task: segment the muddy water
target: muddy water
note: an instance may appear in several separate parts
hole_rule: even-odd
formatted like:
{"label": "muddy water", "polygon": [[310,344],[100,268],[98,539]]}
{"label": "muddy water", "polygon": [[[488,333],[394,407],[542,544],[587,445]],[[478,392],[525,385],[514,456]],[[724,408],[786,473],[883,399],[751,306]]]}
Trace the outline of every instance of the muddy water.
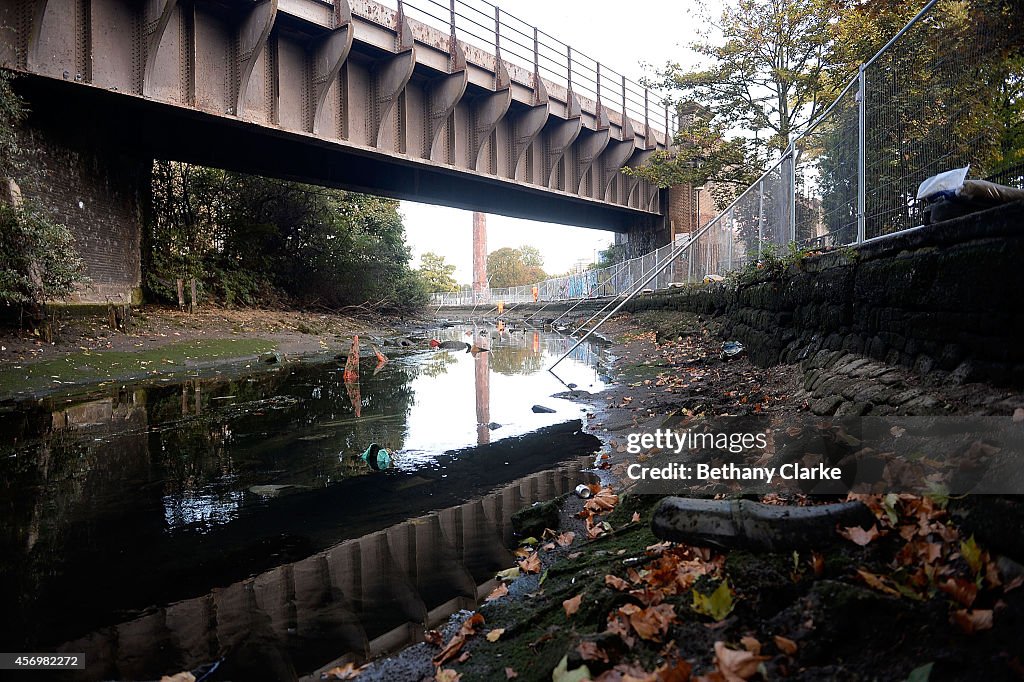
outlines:
{"label": "muddy water", "polygon": [[[209,379],[111,389],[0,407],[0,609],[0,650],[86,652],[87,674],[73,679],[145,679],[224,658],[219,675],[285,678],[304,675],[339,657],[361,658],[392,650],[485,594],[494,571],[511,565],[509,517],[517,509],[568,490],[587,477],[582,464],[598,443],[580,431],[584,415],[577,403],[549,397],[566,387],[544,369],[571,344],[565,337],[530,331],[492,335],[490,353],[417,350],[375,370],[375,360],[363,360],[358,385],[342,383],[339,363],[287,365],[272,373],[227,380]],[[600,348],[584,346],[558,368],[561,380],[591,391],[601,391]],[[373,442],[394,453],[389,468],[377,471],[359,456]],[[441,340],[467,340],[461,327],[434,331]],[[556,412],[535,414],[530,407],[539,402]]]}

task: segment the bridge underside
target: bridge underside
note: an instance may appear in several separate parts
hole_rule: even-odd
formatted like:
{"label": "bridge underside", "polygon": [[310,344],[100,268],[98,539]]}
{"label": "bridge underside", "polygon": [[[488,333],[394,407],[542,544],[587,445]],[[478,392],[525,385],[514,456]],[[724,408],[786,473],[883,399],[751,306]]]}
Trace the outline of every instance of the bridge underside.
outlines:
{"label": "bridge underside", "polygon": [[139,98],[126,98],[101,89],[26,75],[18,85],[33,111],[29,124],[45,132],[68,126],[67,111],[75,111],[74,128],[87,132],[90,139],[102,147],[143,159],[166,159],[389,197],[514,217],[621,232],[653,229],[663,222],[662,216],[589,200],[491,176],[468,173],[442,164],[404,159],[341,146],[314,137],[193,110],[189,110]]}

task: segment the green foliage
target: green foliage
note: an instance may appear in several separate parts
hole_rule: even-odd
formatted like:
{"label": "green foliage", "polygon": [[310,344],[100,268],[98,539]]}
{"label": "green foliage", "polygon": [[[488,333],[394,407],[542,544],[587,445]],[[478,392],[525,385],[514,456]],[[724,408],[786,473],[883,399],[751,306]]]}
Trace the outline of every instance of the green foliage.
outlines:
{"label": "green foliage", "polygon": [[452,292],[458,290],[458,285],[453,276],[457,266],[446,263],[444,257],[432,252],[426,252],[421,255],[420,262],[419,275],[424,282],[428,292]]}
{"label": "green foliage", "polygon": [[493,288],[505,288],[532,284],[544,280],[547,276],[543,269],[543,259],[538,249],[525,245],[517,249],[505,247],[488,254],[487,259],[487,274],[489,286]]}
{"label": "green foliage", "polygon": [[83,264],[74,246],[74,240],[69,230],[62,225],[53,223],[32,202],[25,202],[17,208],[0,203],[0,300],[8,304],[41,304],[47,300],[64,297],[72,292],[76,283],[82,280]]}
{"label": "green foliage", "polygon": [[[0,300],[7,305],[40,306],[48,300],[67,296],[82,279],[83,266],[70,231],[64,226],[53,222],[42,207],[28,200],[16,201],[14,206],[0,202]],[[12,74],[0,68],[0,182],[6,183],[24,168],[23,157],[32,151],[22,148],[16,128],[25,115],[24,104],[11,87]]]}
{"label": "green foliage", "polygon": [[297,303],[335,308],[358,304],[384,308],[410,308],[427,301],[426,284],[408,267],[409,253],[397,201],[170,162],[158,162],[154,167],[154,196],[146,281],[149,294],[163,300],[176,300],[175,279],[197,277],[205,294],[229,304],[255,305],[289,300]]}
{"label": "green foliage", "polygon": [[781,151],[788,145],[790,134],[815,117],[829,101],[828,50],[833,41],[839,3],[832,0],[741,0],[725,7],[718,22],[707,16],[702,17],[704,25],[720,28],[721,41],[706,38],[689,46],[707,67],[689,71],[672,62],[660,72],[661,85],[710,108],[716,120],[726,129],[741,129],[755,134],[751,143],[753,159],[762,161],[771,155],[771,150]]}

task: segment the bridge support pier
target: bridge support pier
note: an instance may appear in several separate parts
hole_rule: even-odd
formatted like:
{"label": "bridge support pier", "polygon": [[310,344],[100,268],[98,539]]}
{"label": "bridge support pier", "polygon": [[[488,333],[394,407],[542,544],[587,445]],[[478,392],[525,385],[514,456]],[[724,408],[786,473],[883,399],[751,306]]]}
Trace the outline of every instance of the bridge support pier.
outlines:
{"label": "bridge support pier", "polygon": [[85,265],[85,274],[88,279],[70,297],[69,302],[80,304],[105,303],[137,303],[141,301],[141,246],[144,209],[149,198],[151,161],[116,149],[107,141],[96,139],[92,133],[97,128],[87,119],[78,121],[75,126],[60,125],[36,113],[53,109],[32,107],[32,112],[20,132],[26,153],[26,167],[21,176],[23,196],[45,210],[53,219],[69,228]]}

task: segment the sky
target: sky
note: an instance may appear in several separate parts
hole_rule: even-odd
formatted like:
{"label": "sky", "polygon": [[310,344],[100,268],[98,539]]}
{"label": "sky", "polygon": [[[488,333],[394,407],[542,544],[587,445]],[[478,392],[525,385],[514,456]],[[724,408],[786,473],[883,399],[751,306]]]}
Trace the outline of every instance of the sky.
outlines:
{"label": "sky", "polygon": [[[496,0],[499,7],[624,75],[637,81],[647,73],[641,63],[660,66],[669,61],[689,62],[692,58],[685,46],[697,39],[698,26],[686,10],[687,4],[672,0],[514,0]],[[488,252],[507,246],[515,248],[527,244],[539,248],[545,260],[543,269],[552,274],[566,273],[579,259],[593,260],[596,252],[608,247],[615,235],[607,231],[542,223],[489,214],[487,218],[488,232]],[[468,284],[472,278],[472,212],[403,201],[401,207],[408,241],[413,253],[413,266],[418,267],[420,254],[430,251],[443,256],[448,263],[456,266],[455,277],[459,283]]]}

